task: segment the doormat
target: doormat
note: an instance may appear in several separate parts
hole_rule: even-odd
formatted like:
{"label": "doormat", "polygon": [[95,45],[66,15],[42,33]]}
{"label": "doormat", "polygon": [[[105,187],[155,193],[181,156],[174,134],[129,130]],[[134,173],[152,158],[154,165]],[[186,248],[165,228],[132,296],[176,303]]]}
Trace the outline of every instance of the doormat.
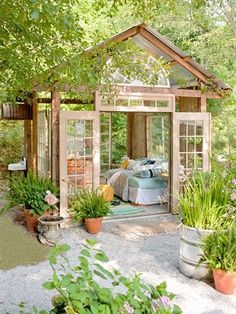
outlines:
{"label": "doormat", "polygon": [[136,207],[127,205],[120,204],[122,205],[115,206],[111,206],[112,212],[113,213],[109,214],[110,216],[117,215],[129,215],[138,213],[146,211],[145,210],[145,209],[140,207]]}

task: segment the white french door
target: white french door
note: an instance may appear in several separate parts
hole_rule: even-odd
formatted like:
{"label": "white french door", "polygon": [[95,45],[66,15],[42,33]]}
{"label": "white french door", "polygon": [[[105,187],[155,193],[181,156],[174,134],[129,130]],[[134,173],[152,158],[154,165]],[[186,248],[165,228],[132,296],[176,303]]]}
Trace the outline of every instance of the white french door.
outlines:
{"label": "white french door", "polygon": [[96,189],[100,183],[100,164],[99,143],[100,139],[99,128],[99,112],[65,111],[61,111],[60,116],[60,211],[62,216],[68,217],[67,211],[68,199],[72,198],[80,189],[89,188]]}
{"label": "white french door", "polygon": [[178,199],[181,187],[181,184],[184,180],[192,171],[197,169],[205,171],[210,168],[210,160],[211,138],[210,130],[211,130],[211,113],[202,113],[198,112],[190,113],[179,112],[177,113],[173,113],[172,126],[172,169],[171,192],[171,197],[172,211],[174,211],[174,207],[178,204]]}

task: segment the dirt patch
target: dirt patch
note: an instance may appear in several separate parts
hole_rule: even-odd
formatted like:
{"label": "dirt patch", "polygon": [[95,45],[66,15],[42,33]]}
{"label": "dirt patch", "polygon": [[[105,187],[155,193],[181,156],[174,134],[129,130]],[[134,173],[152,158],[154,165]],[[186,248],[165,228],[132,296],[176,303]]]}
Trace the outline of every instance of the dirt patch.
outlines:
{"label": "dirt patch", "polygon": [[179,221],[177,217],[169,215],[161,215],[159,216],[155,216],[155,220],[151,217],[147,217],[142,219],[133,220],[129,220],[119,221],[119,223],[113,222],[108,222],[104,223],[102,228],[104,232],[111,232],[123,238],[130,239],[134,239],[145,235],[145,236],[158,234],[168,232],[175,232],[179,224]]}

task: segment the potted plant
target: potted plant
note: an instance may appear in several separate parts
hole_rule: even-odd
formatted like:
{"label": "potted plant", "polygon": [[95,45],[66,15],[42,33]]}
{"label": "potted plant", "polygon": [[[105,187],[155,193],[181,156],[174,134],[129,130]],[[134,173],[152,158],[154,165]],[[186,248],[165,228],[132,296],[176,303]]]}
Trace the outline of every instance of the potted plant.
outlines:
{"label": "potted plant", "polygon": [[46,191],[50,191],[52,193],[57,197],[59,193],[59,188],[48,178],[40,177],[32,172],[28,172],[27,177],[21,176],[12,180],[10,184],[10,190],[9,197],[11,205],[21,204],[24,209],[24,213],[26,224],[27,229],[32,233],[36,231],[37,223],[37,218],[46,213],[50,209],[50,205],[45,201]]}
{"label": "potted plant", "polygon": [[98,233],[100,231],[103,218],[105,216],[110,212],[110,203],[106,201],[103,195],[99,189],[95,190],[88,189],[84,189],[79,192],[75,197],[70,207],[69,211],[72,216],[74,221],[76,222],[82,219],[84,220],[85,225],[87,232],[94,234]]}
{"label": "potted plant", "polygon": [[203,262],[207,263],[208,267],[213,270],[213,274],[215,286],[216,290],[222,293],[227,294],[236,294],[236,226],[235,226],[227,230],[223,230],[217,231],[211,234],[204,238],[202,245],[203,254],[201,260],[200,258],[200,263]]}
{"label": "potted plant", "polygon": [[231,192],[229,188],[229,183],[227,178],[222,176],[221,172],[217,170],[213,172],[199,172],[193,173],[192,177],[188,179],[179,201],[180,213],[182,220],[180,232],[180,246],[179,269],[186,276],[198,279],[209,277],[211,275],[206,264],[202,264],[197,268],[202,251],[201,246],[202,240],[206,235],[211,233],[218,229],[223,229],[227,228],[231,225],[233,220],[229,212],[230,196]]}

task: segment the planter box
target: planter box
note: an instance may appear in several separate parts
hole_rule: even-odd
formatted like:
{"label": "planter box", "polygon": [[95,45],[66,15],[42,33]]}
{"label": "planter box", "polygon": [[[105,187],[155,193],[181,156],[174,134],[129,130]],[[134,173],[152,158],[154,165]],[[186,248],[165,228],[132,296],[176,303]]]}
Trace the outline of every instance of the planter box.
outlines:
{"label": "planter box", "polygon": [[1,108],[1,115],[2,119],[13,120],[32,120],[32,106],[29,104],[21,103],[23,104],[3,104]]}
{"label": "planter box", "polygon": [[207,264],[201,264],[197,267],[200,259],[203,252],[200,246],[201,242],[202,244],[202,239],[207,235],[214,231],[208,230],[200,230],[195,228],[189,227],[183,224],[182,223],[180,231],[180,247],[179,264],[179,268],[181,272],[186,276],[191,278],[200,279],[212,279],[212,272],[208,268]]}

